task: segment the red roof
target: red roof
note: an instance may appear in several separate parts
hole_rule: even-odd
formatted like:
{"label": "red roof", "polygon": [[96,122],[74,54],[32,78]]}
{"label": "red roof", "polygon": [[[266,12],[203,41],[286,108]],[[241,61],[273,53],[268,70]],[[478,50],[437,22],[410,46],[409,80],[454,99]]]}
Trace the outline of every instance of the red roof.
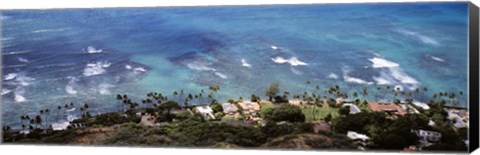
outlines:
{"label": "red roof", "polygon": [[397,115],[405,115],[406,113],[403,109],[396,105],[392,103],[386,103],[370,102],[372,103],[368,103],[368,107],[373,111],[387,111],[393,112]]}

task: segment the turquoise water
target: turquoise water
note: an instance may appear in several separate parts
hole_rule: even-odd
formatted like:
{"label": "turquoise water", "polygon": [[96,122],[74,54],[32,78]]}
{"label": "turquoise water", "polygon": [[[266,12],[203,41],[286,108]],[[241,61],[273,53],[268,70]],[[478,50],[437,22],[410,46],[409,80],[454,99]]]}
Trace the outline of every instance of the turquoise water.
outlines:
{"label": "turquoise water", "polygon": [[[221,101],[231,98],[247,98],[254,93],[263,97],[266,88],[273,82],[280,82],[281,92],[288,91],[295,95],[307,89],[304,82],[308,80],[324,89],[337,84],[350,93],[366,87],[370,89],[370,99],[384,94],[374,90],[378,86],[400,87],[409,91],[426,86],[429,90],[424,96],[440,91],[467,92],[467,2],[449,3],[358,4],[297,5],[145,8],[50,10],[30,10],[2,11],[2,53],[3,57],[2,72],[2,120],[6,125],[19,126],[18,116],[25,114],[34,115],[41,108],[55,109],[56,106],[72,102],[79,104],[85,102],[90,103],[92,114],[119,110],[120,104],[115,101],[115,94],[127,94],[137,100],[145,96],[147,92],[156,91],[171,96],[174,90],[197,94],[203,89],[208,93],[208,86],[220,85],[221,89],[214,96]],[[78,109],[63,115],[52,113],[53,121],[65,121],[67,116],[78,116]],[[428,98],[417,95],[416,100],[425,102]],[[466,105],[463,98],[459,97],[462,105]]]}

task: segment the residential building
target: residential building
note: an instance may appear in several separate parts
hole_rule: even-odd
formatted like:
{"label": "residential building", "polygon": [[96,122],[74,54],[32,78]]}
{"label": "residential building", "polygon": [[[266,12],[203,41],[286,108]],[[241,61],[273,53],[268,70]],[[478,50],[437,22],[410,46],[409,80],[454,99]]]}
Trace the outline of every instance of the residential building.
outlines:
{"label": "residential building", "polygon": [[66,130],[69,125],[70,127],[70,123],[68,122],[64,122],[62,123],[52,123],[52,129],[55,131]]}
{"label": "residential building", "polygon": [[254,102],[246,101],[242,101],[244,102],[239,102],[238,105],[242,107],[243,113],[244,115],[248,117],[248,119],[257,120],[259,119],[259,115],[258,112],[260,111],[260,107],[258,103]]}
{"label": "residential building", "polygon": [[197,111],[198,112],[205,118],[207,119],[211,118],[209,119],[215,119],[214,115],[213,114],[212,115],[213,111],[209,106],[196,106],[195,108]]}
{"label": "residential building", "polygon": [[353,104],[347,103],[348,104],[343,104],[342,107],[348,106],[349,108],[349,112],[350,110],[349,114],[354,114],[359,113],[362,111],[358,108],[359,107]]}
{"label": "residential building", "polygon": [[437,142],[441,140],[441,133],[433,131],[423,130],[411,130],[411,132],[416,134],[419,139],[419,148],[421,148],[429,146],[433,143]]}
{"label": "residential building", "polygon": [[401,108],[395,104],[393,103],[387,103],[373,102],[369,102],[368,105],[369,109],[373,111],[383,111],[388,113],[392,113],[396,115],[402,116],[406,114],[406,112]]}
{"label": "residential building", "polygon": [[240,115],[238,111],[238,107],[236,105],[229,103],[223,103],[222,105],[223,111],[225,115],[225,116],[234,117],[238,117]]}

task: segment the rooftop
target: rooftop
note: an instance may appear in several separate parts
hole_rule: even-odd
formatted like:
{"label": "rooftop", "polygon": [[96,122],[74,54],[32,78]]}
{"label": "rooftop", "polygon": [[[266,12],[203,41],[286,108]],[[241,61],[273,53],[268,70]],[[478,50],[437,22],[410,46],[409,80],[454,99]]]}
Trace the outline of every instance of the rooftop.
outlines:
{"label": "rooftop", "polygon": [[373,111],[380,111],[393,112],[397,115],[405,115],[406,113],[405,111],[398,106],[393,103],[384,103],[374,102],[370,102],[369,104],[368,102],[368,107]]}

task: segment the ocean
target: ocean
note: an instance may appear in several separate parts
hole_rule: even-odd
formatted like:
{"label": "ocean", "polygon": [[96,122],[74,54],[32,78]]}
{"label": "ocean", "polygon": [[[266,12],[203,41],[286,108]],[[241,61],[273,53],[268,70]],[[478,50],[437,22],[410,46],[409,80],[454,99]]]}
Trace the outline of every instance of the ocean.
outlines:
{"label": "ocean", "polygon": [[[2,93],[2,124],[18,128],[20,124],[20,116],[27,114],[34,117],[40,109],[50,108],[50,122],[60,122],[80,116],[79,108],[59,111],[56,106],[73,103],[78,107],[83,103],[89,103],[91,114],[118,111],[121,105],[115,98],[116,94],[126,94],[138,102],[149,92],[160,92],[174,99],[173,91],[197,94],[202,90],[209,93],[208,86],[219,85],[221,89],[213,95],[222,102],[228,99],[248,98],[254,93],[265,99],[265,90],[274,82],[280,83],[280,95],[285,91],[299,95],[305,91],[315,91],[314,86],[319,85],[320,92],[334,85],[338,85],[350,94],[355,91],[361,92],[363,87],[369,88],[368,100],[385,96],[383,91],[377,91],[377,87],[389,86],[409,91],[427,86],[428,91],[414,96],[416,101],[427,102],[432,94],[438,92],[464,92],[466,96],[458,96],[461,106],[466,106],[467,78],[468,2],[452,2],[448,3],[412,3],[281,5],[187,7],[76,9],[28,10],[5,10],[1,11]],[[191,104],[202,104],[202,99]],[[307,80],[311,82],[310,86],[306,85]]]}

